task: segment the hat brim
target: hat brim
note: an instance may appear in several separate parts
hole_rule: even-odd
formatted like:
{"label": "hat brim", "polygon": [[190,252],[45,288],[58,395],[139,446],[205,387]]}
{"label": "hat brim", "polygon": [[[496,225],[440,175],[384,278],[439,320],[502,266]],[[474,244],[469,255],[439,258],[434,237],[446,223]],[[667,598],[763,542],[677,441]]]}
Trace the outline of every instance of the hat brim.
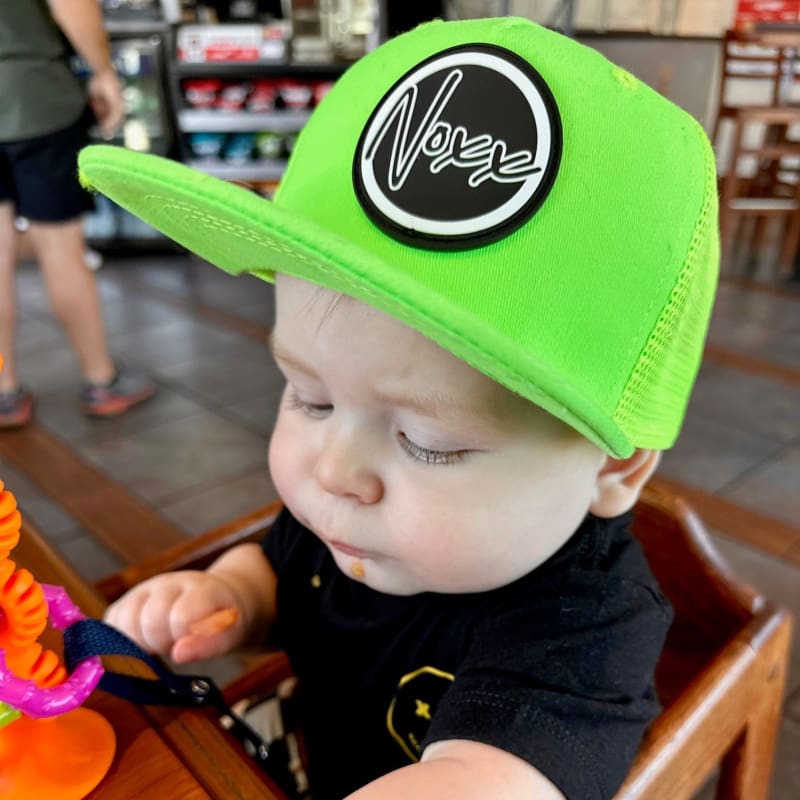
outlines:
{"label": "hat brim", "polygon": [[[233,275],[249,273],[272,283],[276,273],[288,274],[346,294],[378,308],[409,325],[497,381],[525,397],[573,427],[604,450],[617,457],[629,456],[635,447],[613,420],[553,369],[529,353],[522,354],[488,325],[454,305],[444,306],[441,297],[429,297],[408,275],[385,264],[380,258],[330,230],[245,189],[164,158],[106,145],[96,145],[85,148],[79,155],[79,177],[85,188],[100,192],[192,252]],[[524,369],[515,368],[524,357]]]}

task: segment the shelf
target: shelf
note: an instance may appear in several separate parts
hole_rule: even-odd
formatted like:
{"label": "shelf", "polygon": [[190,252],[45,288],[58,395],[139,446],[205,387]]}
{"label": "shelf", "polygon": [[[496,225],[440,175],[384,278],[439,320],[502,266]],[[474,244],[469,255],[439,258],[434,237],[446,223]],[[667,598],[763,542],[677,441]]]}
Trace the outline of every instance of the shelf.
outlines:
{"label": "shelf", "polygon": [[210,109],[185,109],[178,112],[178,127],[184,132],[255,132],[264,130],[284,132],[299,131],[308,121],[312,111],[299,111],[285,110],[269,112],[229,111]]}
{"label": "shelf", "polygon": [[322,79],[334,79],[339,77],[349,65],[349,63],[333,64],[298,64],[279,62],[254,61],[250,62],[231,62],[222,61],[197,63],[189,62],[175,62],[172,69],[179,78],[227,77],[247,79],[257,77],[316,77]]}
{"label": "shelf", "polygon": [[152,35],[164,35],[168,29],[168,25],[164,21],[150,20],[111,20],[106,18],[104,21],[104,27],[109,36],[132,37],[140,36],[145,37]]}
{"label": "shelf", "polygon": [[191,159],[186,164],[190,167],[222,179],[258,182],[279,180],[282,176],[288,162],[284,159],[268,159],[240,164],[232,164],[217,160]]}

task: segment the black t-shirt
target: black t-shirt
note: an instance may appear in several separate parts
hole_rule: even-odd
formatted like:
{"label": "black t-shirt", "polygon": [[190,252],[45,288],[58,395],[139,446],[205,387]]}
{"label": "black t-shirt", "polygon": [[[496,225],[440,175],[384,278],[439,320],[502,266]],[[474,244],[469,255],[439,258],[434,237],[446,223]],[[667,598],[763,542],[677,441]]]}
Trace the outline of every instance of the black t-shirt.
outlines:
{"label": "black t-shirt", "polygon": [[546,776],[571,800],[612,798],[626,774],[645,729],[660,709],[653,689],[653,675],[672,616],[636,540],[629,533],[630,514],[610,520],[589,515],[568,542],[545,563],[513,583],[490,592],[461,595],[426,593],[405,597],[380,594],[342,573],[320,541],[285,510],[262,545],[278,576],[277,644],[286,650],[300,682],[299,711],[309,751],[313,800],[339,800],[377,777],[417,760],[426,744],[452,738],[485,742],[522,757]]}

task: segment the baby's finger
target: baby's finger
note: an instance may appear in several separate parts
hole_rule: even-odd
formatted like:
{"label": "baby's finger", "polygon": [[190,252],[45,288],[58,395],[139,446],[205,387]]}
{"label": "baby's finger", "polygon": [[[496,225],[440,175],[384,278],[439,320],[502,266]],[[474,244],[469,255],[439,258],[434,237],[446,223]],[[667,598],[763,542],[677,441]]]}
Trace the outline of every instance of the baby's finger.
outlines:
{"label": "baby's finger", "polygon": [[107,608],[103,618],[106,623],[119,630],[144,647],[145,646],[144,637],[140,627],[141,611],[149,598],[149,592],[145,590],[139,590],[124,596]]}
{"label": "baby's finger", "polygon": [[160,585],[158,592],[151,592],[146,602],[141,609],[139,623],[146,649],[158,653],[168,653],[177,637],[173,632],[169,623],[169,619],[172,608],[182,593],[182,587],[177,584]]}

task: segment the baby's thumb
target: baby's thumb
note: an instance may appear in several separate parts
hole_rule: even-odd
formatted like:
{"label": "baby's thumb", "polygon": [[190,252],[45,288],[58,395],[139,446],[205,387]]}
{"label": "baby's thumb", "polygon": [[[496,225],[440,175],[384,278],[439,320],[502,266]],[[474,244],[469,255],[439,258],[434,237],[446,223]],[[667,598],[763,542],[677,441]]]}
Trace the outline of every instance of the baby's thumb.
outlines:
{"label": "baby's thumb", "polygon": [[177,640],[172,647],[171,658],[177,665],[211,658],[225,653],[229,648],[229,636],[223,634],[211,635],[199,635],[190,633]]}
{"label": "baby's thumb", "polygon": [[219,610],[191,624],[187,634],[176,641],[172,650],[172,658],[175,663],[183,663],[208,658],[225,653],[231,647],[230,636],[225,634],[239,622],[239,611],[233,607],[228,607]]}

